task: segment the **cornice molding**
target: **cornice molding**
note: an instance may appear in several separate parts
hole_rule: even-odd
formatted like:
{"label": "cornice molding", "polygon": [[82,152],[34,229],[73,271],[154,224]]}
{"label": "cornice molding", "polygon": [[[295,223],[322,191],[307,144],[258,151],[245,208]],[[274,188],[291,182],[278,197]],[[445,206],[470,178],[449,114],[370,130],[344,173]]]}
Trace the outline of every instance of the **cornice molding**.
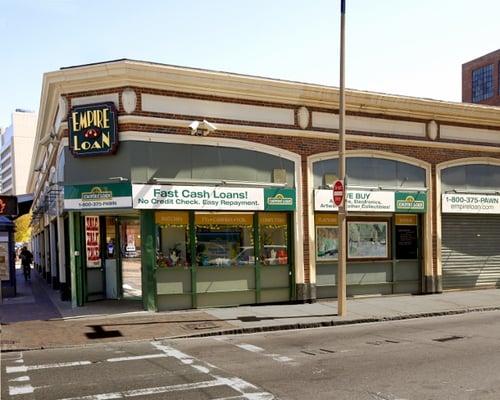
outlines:
{"label": "cornice molding", "polygon": [[[48,85],[56,85],[65,93],[88,91],[118,87],[132,86],[186,92],[198,94],[277,103],[329,108],[334,109],[338,108],[339,89],[334,87],[234,74],[215,71],[201,70],[129,60],[78,67],[47,73],[44,78]],[[373,114],[415,118],[473,124],[500,126],[500,108],[473,104],[458,103],[347,89],[346,94],[347,111],[365,112]]]}

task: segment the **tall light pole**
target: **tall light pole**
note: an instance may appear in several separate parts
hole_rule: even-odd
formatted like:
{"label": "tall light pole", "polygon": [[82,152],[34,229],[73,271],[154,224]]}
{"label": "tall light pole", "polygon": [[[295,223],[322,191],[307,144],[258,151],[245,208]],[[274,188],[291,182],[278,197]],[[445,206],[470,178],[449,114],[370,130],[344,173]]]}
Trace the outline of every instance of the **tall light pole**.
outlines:
{"label": "tall light pole", "polygon": [[342,203],[338,206],[339,240],[338,265],[337,276],[337,290],[338,312],[338,316],[345,316],[347,312],[346,301],[346,267],[347,255],[346,240],[347,236],[346,227],[346,218],[347,214],[346,207],[346,194],[347,189],[345,153],[346,153],[345,134],[345,41],[345,10],[346,0],[341,0],[340,53],[340,81],[339,116],[339,179],[342,180],[344,187],[344,197]]}

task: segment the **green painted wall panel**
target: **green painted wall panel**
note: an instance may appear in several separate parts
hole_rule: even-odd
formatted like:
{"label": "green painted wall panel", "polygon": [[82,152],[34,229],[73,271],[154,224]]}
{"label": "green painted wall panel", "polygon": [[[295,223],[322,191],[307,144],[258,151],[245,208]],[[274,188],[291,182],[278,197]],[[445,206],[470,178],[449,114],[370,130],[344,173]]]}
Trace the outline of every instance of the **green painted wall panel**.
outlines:
{"label": "green painted wall panel", "polygon": [[421,280],[419,263],[417,260],[411,261],[413,260],[401,260],[396,263],[394,281],[417,280]]}
{"label": "green painted wall panel", "polygon": [[388,282],[392,282],[392,262],[385,262],[381,263],[375,262],[377,263],[348,263],[347,268],[347,285],[358,284],[366,284]]}
{"label": "green painted wall panel", "polygon": [[159,295],[157,301],[158,307],[158,311],[180,310],[184,309],[188,309],[192,307],[191,299],[191,295],[185,294],[178,295]]}
{"label": "green painted wall panel", "polygon": [[266,289],[262,290],[261,295],[261,301],[266,303],[275,302],[286,302],[290,300],[289,298],[290,292],[288,288],[284,288],[286,289]]}
{"label": "green painted wall panel", "polygon": [[246,292],[241,292],[219,293],[208,293],[198,294],[198,307],[212,307],[238,305],[251,304],[255,304],[255,295],[254,291],[250,291]]}
{"label": "green painted wall panel", "polygon": [[[197,268],[197,293],[215,292],[241,290],[255,289],[255,273],[253,267],[239,266],[241,267],[217,267],[213,268],[207,267]],[[255,299],[251,302],[254,303]]]}
{"label": "green painted wall panel", "polygon": [[191,273],[190,269],[166,268],[161,268],[157,270],[156,276],[157,278],[157,291],[158,295],[171,294],[191,293]]}
{"label": "green painted wall panel", "polygon": [[[289,267],[284,265],[280,266],[263,266],[260,271],[261,271],[261,285],[262,289],[271,288],[283,288],[289,286]],[[264,302],[266,300],[260,299]]]}

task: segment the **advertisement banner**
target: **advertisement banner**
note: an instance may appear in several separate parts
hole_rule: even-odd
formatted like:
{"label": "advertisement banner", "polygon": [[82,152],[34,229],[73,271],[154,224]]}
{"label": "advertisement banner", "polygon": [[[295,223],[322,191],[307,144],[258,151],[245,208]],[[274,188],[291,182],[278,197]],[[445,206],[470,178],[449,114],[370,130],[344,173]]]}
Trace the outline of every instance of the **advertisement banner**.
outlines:
{"label": "advertisement banner", "polygon": [[196,210],[265,210],[264,189],[260,188],[209,187],[203,186],[152,185],[142,184],[132,184],[133,207],[137,209],[173,209]]}
{"label": "advertisement banner", "polygon": [[[347,191],[345,195],[346,206],[348,211],[367,212],[395,212],[395,199],[394,192],[390,191],[365,191],[353,190],[351,191]],[[314,190],[314,202],[316,211],[337,211],[338,207],[333,203],[333,190]]]}
{"label": "advertisement banner", "polygon": [[130,183],[114,183],[110,184],[80,185],[70,185],[64,186],[64,209],[68,210],[105,209],[110,208],[130,208],[132,205],[132,192]]}
{"label": "advertisement banner", "polygon": [[101,267],[100,246],[100,237],[99,216],[85,216],[85,234],[86,256],[86,264],[87,268],[96,268]]}
{"label": "advertisement banner", "polygon": [[296,206],[296,198],[295,189],[287,188],[264,188],[265,204],[265,210],[274,211],[294,211]]}
{"label": "advertisement banner", "polygon": [[426,211],[427,194],[424,192],[413,193],[401,192],[395,192],[396,212],[401,213],[425,213]]}
{"label": "advertisement banner", "polygon": [[500,195],[470,194],[442,194],[442,213],[458,213],[481,214],[500,214]]}

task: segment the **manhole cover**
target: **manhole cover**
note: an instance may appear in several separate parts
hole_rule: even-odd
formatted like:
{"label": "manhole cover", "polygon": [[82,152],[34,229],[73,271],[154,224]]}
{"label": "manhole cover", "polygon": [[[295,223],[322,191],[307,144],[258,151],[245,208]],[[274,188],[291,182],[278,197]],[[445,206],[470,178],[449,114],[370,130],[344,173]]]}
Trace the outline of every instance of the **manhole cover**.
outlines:
{"label": "manhole cover", "polygon": [[218,326],[217,324],[207,321],[209,322],[201,322],[184,324],[184,328],[188,330],[200,330],[217,328]]}

